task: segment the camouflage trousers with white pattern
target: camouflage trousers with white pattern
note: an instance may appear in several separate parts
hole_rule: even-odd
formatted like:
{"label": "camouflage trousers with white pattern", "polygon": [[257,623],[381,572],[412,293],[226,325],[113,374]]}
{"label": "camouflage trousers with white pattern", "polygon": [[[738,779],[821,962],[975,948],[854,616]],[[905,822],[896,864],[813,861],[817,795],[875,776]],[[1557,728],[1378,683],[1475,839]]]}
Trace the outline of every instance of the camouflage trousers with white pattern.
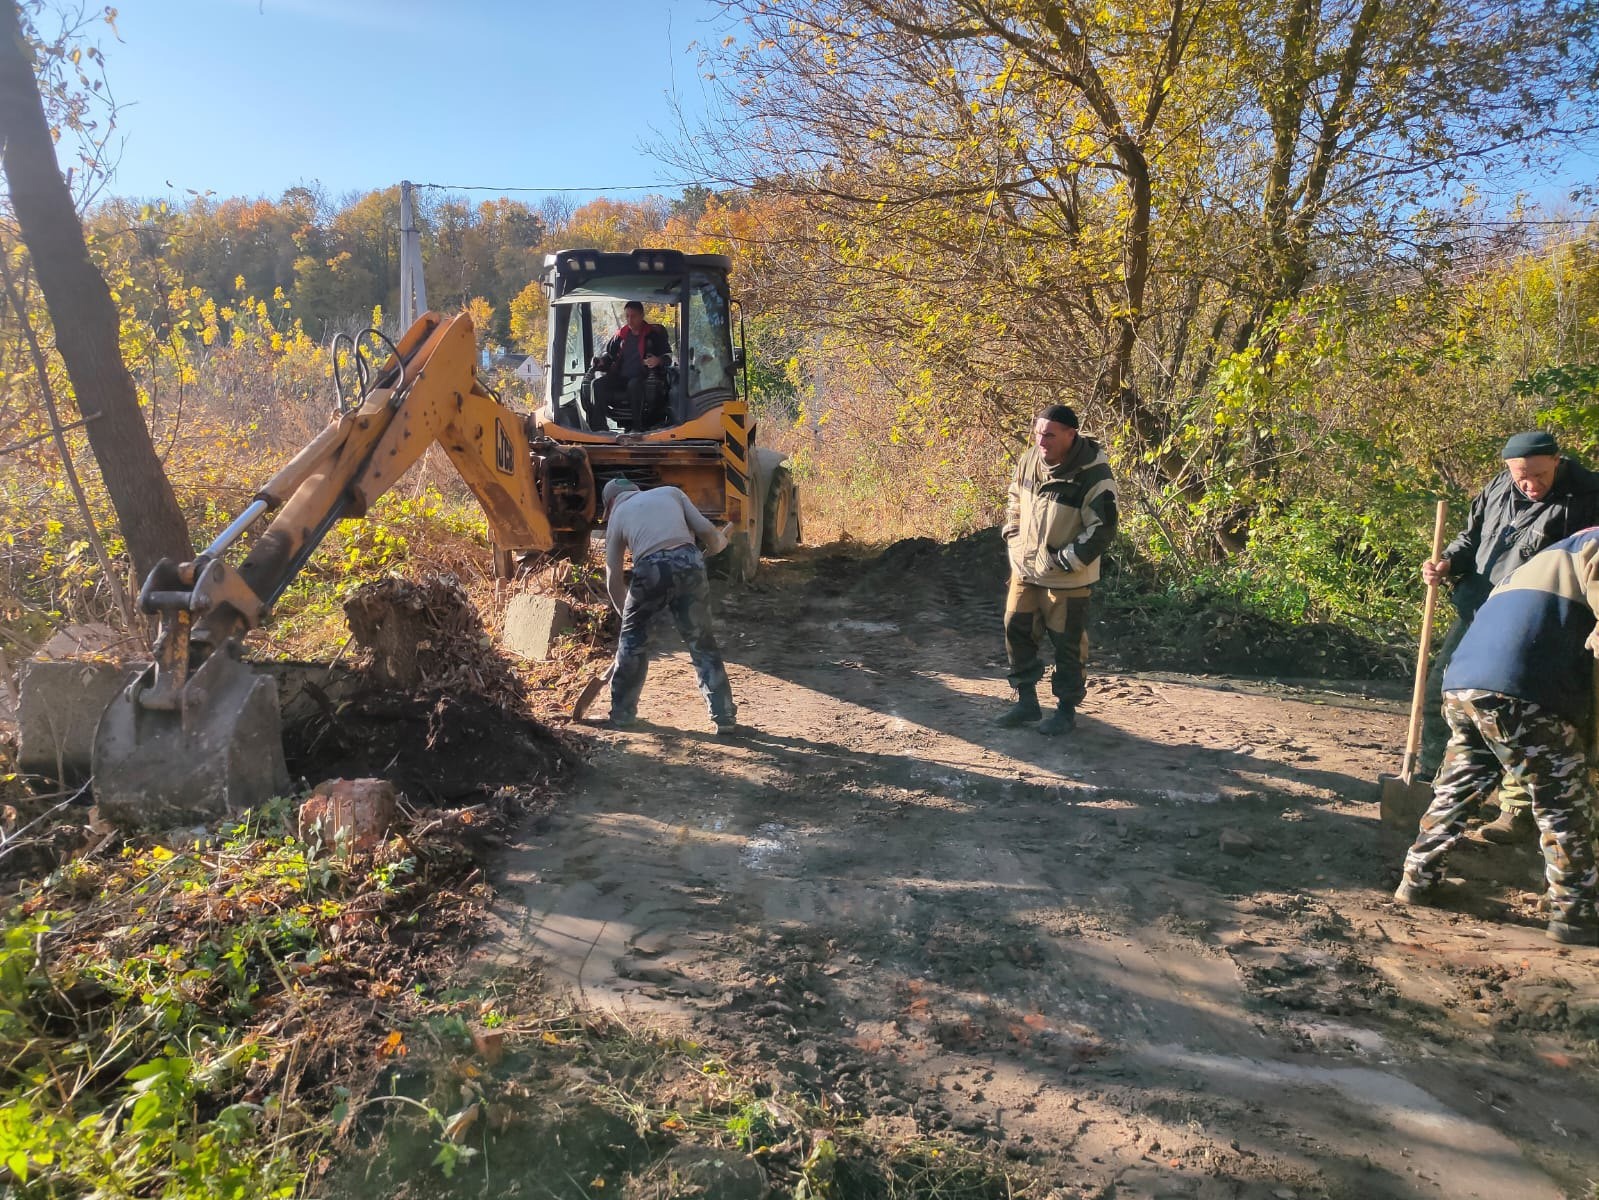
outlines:
{"label": "camouflage trousers with white pattern", "polygon": [[1583,740],[1576,726],[1548,709],[1528,700],[1475,689],[1444,692],[1442,710],[1452,732],[1435,780],[1433,801],[1421,820],[1417,838],[1405,857],[1404,872],[1407,881],[1425,886],[1441,881],[1445,858],[1466,831],[1467,818],[1504,777],[1522,786],[1530,799],[1544,860],[1551,920],[1584,925],[1595,922],[1596,871],[1591,826],[1593,803]]}

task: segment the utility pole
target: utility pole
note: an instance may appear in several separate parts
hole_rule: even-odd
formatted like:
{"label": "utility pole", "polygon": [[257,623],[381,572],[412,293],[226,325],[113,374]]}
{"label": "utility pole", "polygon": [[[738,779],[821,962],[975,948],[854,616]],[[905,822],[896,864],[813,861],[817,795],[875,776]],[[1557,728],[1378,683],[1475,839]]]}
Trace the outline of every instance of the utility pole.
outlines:
{"label": "utility pole", "polygon": [[826,348],[823,330],[819,328],[813,333],[813,346],[809,370],[811,389],[810,402],[806,405],[808,429],[813,446],[819,447],[822,440],[821,428],[823,407],[826,403],[827,375],[825,358]]}
{"label": "utility pole", "polygon": [[421,314],[428,310],[419,231],[414,220],[413,186],[409,181],[402,181],[400,201],[400,327],[402,331],[410,328]]}

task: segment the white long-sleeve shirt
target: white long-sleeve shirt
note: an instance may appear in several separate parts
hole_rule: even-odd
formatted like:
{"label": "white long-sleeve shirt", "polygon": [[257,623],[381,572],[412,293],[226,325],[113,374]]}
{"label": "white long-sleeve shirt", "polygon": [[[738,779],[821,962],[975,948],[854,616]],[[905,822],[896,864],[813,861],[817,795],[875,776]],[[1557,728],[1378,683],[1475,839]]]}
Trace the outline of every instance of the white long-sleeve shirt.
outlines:
{"label": "white long-sleeve shirt", "polygon": [[624,553],[631,553],[634,563],[653,553],[702,541],[709,553],[715,554],[725,547],[727,540],[720,530],[698,511],[683,491],[673,486],[663,485],[646,491],[626,492],[613,503],[606,530],[606,589],[617,611],[622,611],[626,593],[622,582]]}

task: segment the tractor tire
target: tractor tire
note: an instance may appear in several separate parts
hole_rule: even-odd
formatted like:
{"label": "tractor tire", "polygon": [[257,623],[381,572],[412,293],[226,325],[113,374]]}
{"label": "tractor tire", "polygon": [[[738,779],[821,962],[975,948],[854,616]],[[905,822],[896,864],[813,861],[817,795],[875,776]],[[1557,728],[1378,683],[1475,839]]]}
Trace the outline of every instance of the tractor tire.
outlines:
{"label": "tractor tire", "polygon": [[801,530],[799,495],[789,468],[780,465],[773,472],[767,483],[763,509],[762,552],[769,556],[784,557],[793,553],[800,544]]}
{"label": "tractor tire", "polygon": [[727,578],[738,583],[748,583],[754,580],[758,572],[760,559],[761,522],[757,518],[756,529],[748,534],[741,531],[730,534],[727,548],[718,557]]}

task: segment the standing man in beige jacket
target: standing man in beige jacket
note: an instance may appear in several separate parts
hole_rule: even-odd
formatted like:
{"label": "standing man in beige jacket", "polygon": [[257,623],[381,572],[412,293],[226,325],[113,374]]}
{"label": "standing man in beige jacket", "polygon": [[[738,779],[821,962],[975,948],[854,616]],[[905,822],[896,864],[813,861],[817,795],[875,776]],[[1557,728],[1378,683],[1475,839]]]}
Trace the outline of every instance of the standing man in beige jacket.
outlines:
{"label": "standing man in beige jacket", "polygon": [[[1010,683],[1018,693],[1017,703],[996,718],[996,724],[1008,728],[1036,722],[1040,733],[1059,736],[1075,728],[1075,709],[1085,695],[1084,665],[1091,591],[1100,576],[1100,559],[1115,535],[1118,523],[1116,485],[1106,456],[1097,441],[1079,435],[1076,412],[1064,405],[1051,405],[1033,420],[1031,445],[1019,461],[1010,485],[1003,537],[1007,543],[1011,576],[1005,611],[1005,634]],[[1046,641],[1053,651],[1054,667],[1051,684],[1058,708],[1045,718],[1038,701],[1037,686],[1046,671],[1041,649]]]}

